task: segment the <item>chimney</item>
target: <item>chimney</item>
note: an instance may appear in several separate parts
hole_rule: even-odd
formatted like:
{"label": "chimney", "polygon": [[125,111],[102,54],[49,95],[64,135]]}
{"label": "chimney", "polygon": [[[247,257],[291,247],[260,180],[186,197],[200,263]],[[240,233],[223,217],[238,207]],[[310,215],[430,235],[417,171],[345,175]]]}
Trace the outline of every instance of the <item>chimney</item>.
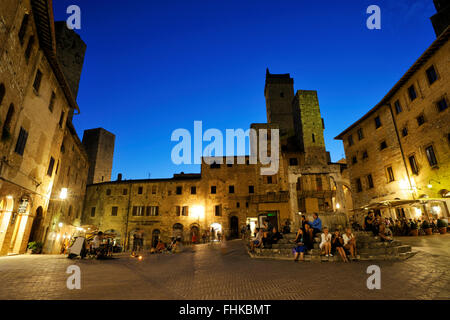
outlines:
{"label": "chimney", "polygon": [[122,181],[122,173],[119,173],[117,177],[117,181]]}

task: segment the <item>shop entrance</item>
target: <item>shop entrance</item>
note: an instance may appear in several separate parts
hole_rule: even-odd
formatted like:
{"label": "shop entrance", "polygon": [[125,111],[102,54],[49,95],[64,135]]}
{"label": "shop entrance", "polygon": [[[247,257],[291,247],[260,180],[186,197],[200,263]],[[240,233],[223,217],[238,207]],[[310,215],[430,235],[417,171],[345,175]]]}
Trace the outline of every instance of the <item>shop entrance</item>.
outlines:
{"label": "shop entrance", "polygon": [[230,217],[230,237],[231,239],[235,239],[239,237],[239,221],[237,216],[234,216]]}
{"label": "shop entrance", "polygon": [[258,227],[264,227],[264,221],[268,220],[269,227],[274,228],[272,227],[276,227],[278,231],[279,229],[279,225],[278,212],[276,211],[270,211],[266,212],[259,214],[258,219]]}

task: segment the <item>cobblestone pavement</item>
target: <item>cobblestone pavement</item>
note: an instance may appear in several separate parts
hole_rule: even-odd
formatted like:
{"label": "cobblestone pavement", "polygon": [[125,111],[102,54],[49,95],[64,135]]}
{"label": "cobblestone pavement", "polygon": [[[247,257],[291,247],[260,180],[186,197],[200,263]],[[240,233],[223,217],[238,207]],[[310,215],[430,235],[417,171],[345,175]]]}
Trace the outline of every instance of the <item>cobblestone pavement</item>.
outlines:
{"label": "cobblestone pavement", "polygon": [[[119,255],[117,259],[104,261],[94,260],[69,260],[63,256],[51,255],[25,255],[5,257],[0,257],[0,299],[214,299],[450,299],[450,245],[450,235],[436,236],[399,239],[413,245],[413,250],[418,251],[415,256],[405,261],[397,262],[389,262],[319,263],[250,259],[241,241],[229,241],[227,250],[224,254],[217,245],[201,245],[185,249],[184,253],[172,255],[144,255],[144,259],[140,261],[125,254]],[[69,290],[66,286],[67,277],[66,268],[74,263],[81,268],[81,290]],[[366,271],[370,264],[377,264],[381,269],[381,290],[368,290],[366,286],[368,275]],[[429,248],[435,245],[435,251]]]}

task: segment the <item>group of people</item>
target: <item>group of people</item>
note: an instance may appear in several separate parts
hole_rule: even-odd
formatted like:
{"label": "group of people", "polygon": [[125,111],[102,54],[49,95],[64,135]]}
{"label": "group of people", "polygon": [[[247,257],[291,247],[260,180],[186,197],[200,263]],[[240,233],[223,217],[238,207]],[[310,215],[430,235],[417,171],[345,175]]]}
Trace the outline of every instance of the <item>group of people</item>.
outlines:
{"label": "group of people", "polygon": [[391,228],[393,224],[392,218],[387,218],[383,219],[380,212],[374,213],[373,211],[369,211],[367,215],[364,219],[363,226],[363,230],[368,232],[372,232],[374,236],[378,236],[382,241],[389,241],[387,242],[393,241],[393,234]]}
{"label": "group of people", "polygon": [[301,224],[297,232],[296,238],[294,242],[296,245],[294,249],[294,261],[304,261],[304,253],[313,248],[314,240],[317,234],[320,234],[320,239],[319,246],[321,253],[328,257],[332,256],[337,253],[341,256],[344,262],[349,262],[348,255],[353,259],[355,259],[357,254],[356,243],[356,239],[350,228],[347,228],[345,233],[341,235],[340,230],[335,230],[332,235],[326,227],[322,228],[322,222],[317,213],[313,213],[314,220],[310,222],[307,220],[306,216],[302,215]]}
{"label": "group of people", "polygon": [[152,254],[163,253],[167,252],[168,253],[174,253],[177,249],[179,245],[179,239],[178,239],[175,237],[173,237],[168,245],[159,239],[158,240],[156,246],[155,246],[150,249],[150,253]]}
{"label": "group of people", "polygon": [[250,251],[254,251],[255,248],[265,247],[270,248],[272,244],[276,244],[279,240],[283,238],[283,236],[278,230],[275,226],[270,225],[268,220],[265,220],[262,227],[256,229],[256,235],[255,239],[250,244]]}
{"label": "group of people", "polygon": [[[411,235],[411,230],[419,230],[424,228],[422,223],[426,222],[416,218],[414,219],[407,219],[404,217],[391,222],[391,226],[390,226],[395,236],[406,236]],[[431,219],[426,227],[427,228],[432,228],[433,232],[438,232],[437,223],[437,219]]]}
{"label": "group of people", "polygon": [[[357,253],[356,238],[352,232],[351,228],[347,228],[345,233],[341,234],[339,230],[335,230],[332,235],[326,227],[322,228],[322,222],[317,213],[313,213],[313,221],[308,221],[305,215],[302,215],[299,227],[294,241],[295,245],[293,250],[294,254],[294,261],[303,261],[305,252],[313,249],[316,236],[320,233],[320,238],[319,247],[322,254],[328,257],[332,256],[337,253],[341,256],[344,262],[349,262],[348,255],[352,259],[356,259]],[[283,234],[289,233],[290,233],[290,226],[288,220],[283,227],[283,233],[278,232],[277,228],[269,225],[269,223],[266,219],[262,228],[256,228],[256,235],[254,240],[250,242],[250,250],[253,251],[257,248],[265,247],[270,248],[272,244],[276,243],[283,238]]]}

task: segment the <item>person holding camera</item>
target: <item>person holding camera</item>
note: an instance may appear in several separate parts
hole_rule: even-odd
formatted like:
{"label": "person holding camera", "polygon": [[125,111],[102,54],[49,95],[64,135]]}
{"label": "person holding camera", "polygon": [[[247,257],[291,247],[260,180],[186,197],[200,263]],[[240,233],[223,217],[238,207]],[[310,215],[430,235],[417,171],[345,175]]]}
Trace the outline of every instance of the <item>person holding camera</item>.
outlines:
{"label": "person holding camera", "polygon": [[332,248],[333,252],[336,252],[337,251],[340,255],[344,262],[349,262],[346,255],[344,248],[343,249],[344,242],[343,238],[338,230],[336,230],[333,235],[331,241]]}

